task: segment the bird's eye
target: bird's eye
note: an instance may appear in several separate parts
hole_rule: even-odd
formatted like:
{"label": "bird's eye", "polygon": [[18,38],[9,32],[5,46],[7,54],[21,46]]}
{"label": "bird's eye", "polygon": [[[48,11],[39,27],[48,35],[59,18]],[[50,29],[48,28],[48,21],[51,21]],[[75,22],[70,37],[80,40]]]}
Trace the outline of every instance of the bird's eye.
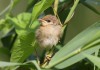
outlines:
{"label": "bird's eye", "polygon": [[46,20],[48,22],[52,22],[50,20]]}

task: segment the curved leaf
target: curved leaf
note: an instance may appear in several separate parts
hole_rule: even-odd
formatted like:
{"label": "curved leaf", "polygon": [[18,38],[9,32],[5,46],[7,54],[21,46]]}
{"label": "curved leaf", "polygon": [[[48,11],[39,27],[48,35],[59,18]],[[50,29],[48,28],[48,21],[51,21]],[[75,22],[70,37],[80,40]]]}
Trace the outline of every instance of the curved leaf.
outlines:
{"label": "curved leaf", "polygon": [[82,55],[89,59],[90,61],[94,63],[94,65],[96,65],[99,69],[100,67],[100,58],[96,56],[91,55],[86,53],[82,53]]}
{"label": "curved leaf", "polygon": [[82,53],[84,52],[85,53],[91,54],[98,50],[99,48],[100,50],[100,45],[96,45],[98,46],[95,46],[91,48],[84,51],[83,51],[76,55],[70,58],[59,64],[55,66],[55,68],[60,69],[62,69],[72,65],[73,64],[74,64],[80,61],[86,57],[81,55],[83,54]]}
{"label": "curved leaf", "polygon": [[81,51],[82,48],[86,45],[99,38],[100,38],[100,22],[98,22],[94,24],[79,34],[64,46],[61,50],[57,52],[51,60],[48,66],[46,67],[49,68],[58,64],[59,63],[60,63],[66,60],[66,58],[68,58],[77,53]]}
{"label": "curved leaf", "polygon": [[31,65],[36,67],[38,69],[36,70],[41,70],[40,66],[38,65],[36,60],[32,60],[34,61],[29,61],[24,64],[31,64]]}
{"label": "curved leaf", "polygon": [[51,6],[54,1],[55,0],[42,0],[36,4],[35,5],[33,8],[32,15],[32,20],[34,21],[40,14],[41,13],[49,7]]}
{"label": "curved leaf", "polygon": [[0,61],[0,67],[3,67],[14,66],[22,65],[22,63],[15,63],[5,62],[1,61],[3,62]]}
{"label": "curved leaf", "polygon": [[18,14],[17,18],[11,19],[8,20],[12,21],[16,28],[16,32],[18,35],[16,42],[14,44],[13,49],[12,47],[11,57],[10,61],[13,62],[22,62],[30,56],[34,50],[35,44],[35,36],[34,32],[35,34],[35,29],[38,27],[39,23],[37,21],[33,23],[31,27],[27,27],[29,23],[31,16],[31,14],[29,13],[23,13],[19,15]]}

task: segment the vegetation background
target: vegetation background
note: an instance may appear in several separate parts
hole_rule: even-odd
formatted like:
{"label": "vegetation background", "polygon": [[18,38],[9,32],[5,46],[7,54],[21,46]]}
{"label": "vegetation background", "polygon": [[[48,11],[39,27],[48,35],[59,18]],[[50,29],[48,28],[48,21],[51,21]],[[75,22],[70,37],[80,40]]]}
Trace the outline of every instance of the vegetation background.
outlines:
{"label": "vegetation background", "polygon": [[[36,4],[41,1],[39,0],[0,0],[0,61],[4,61],[5,62],[5,63],[1,62],[0,64],[1,70],[18,69],[18,70],[22,69],[31,70],[35,70],[35,69],[39,70],[39,69],[41,70],[41,68],[34,59],[34,56],[28,57],[33,53],[34,49],[34,43],[32,46],[33,50],[27,49],[31,46],[27,46],[30,45],[34,42],[34,33],[35,29],[36,27],[37,28],[39,24],[37,20],[39,15],[39,17],[42,17],[44,15],[51,14],[53,11],[51,7],[53,4],[54,0],[48,1],[49,4],[46,5],[46,0],[41,0],[42,2],[38,5],[44,4],[41,10],[36,9],[34,13],[34,9],[35,5]],[[73,62],[72,60],[72,65],[70,62],[69,66],[66,66],[67,64],[66,62],[65,65],[64,66],[66,67],[60,66],[59,65],[64,62],[58,62],[59,63],[57,67],[57,64],[56,64],[51,67],[47,67],[50,65],[46,65],[48,66],[43,68],[47,69],[56,70],[62,69],[63,70],[99,70],[100,68],[100,59],[99,57],[98,59],[97,56],[89,55],[91,54],[98,53],[98,55],[100,55],[99,52],[100,46],[100,0],[80,0],[80,1],[75,8],[74,14],[73,16],[68,23],[68,24],[65,29],[63,42],[60,42],[64,45],[60,46],[61,48],[62,46],[67,47],[67,46],[64,46],[69,42],[81,32],[87,28],[92,25],[95,26],[95,25],[99,26],[94,29],[90,27],[90,31],[87,30],[87,34],[89,36],[89,32],[92,30],[94,30],[94,32],[93,34],[96,34],[96,29],[97,31],[98,35],[97,36],[95,39],[90,41],[84,44],[84,43],[84,41],[87,41],[89,37],[85,38],[86,34],[86,33],[83,33],[81,37],[85,36],[84,37],[85,40],[83,40],[82,39],[82,44],[83,44],[85,45],[83,47],[91,44],[93,45],[92,46],[84,50],[88,50],[90,49],[94,46],[99,45],[99,49],[93,49],[91,53],[89,54],[85,53],[83,53],[83,56],[88,58],[88,61],[87,59],[81,60],[76,61],[78,62]],[[59,0],[59,1],[58,8],[58,15],[60,18],[62,23],[63,22],[64,22],[70,12],[71,9],[76,1],[79,1],[77,0]],[[27,28],[28,24],[30,20],[32,20],[35,19],[35,20],[31,22],[33,23],[31,28]],[[25,44],[19,44],[17,40],[22,40],[22,43],[27,43]],[[54,55],[54,60],[51,60],[51,66],[52,64],[52,63],[58,56],[55,56]],[[19,56],[22,52],[20,54],[20,51],[24,51],[23,55],[21,56]],[[58,51],[58,53],[60,52],[63,54],[68,50],[65,50],[64,52]],[[94,38],[95,35],[92,36],[92,35],[90,32],[91,35],[90,39]],[[60,14],[59,12],[59,11],[64,8],[64,9]],[[79,39],[75,39],[79,42],[76,43],[78,44],[81,42],[77,40]],[[72,51],[69,53],[74,52],[75,47],[74,49],[72,48],[73,51]],[[63,60],[65,62],[68,60],[67,59],[67,58]],[[20,18],[15,19],[17,15]],[[72,57],[78,54],[74,54],[73,56],[71,55],[70,57]],[[15,48],[19,46],[23,48]],[[76,60],[75,56],[73,59],[74,61]],[[92,44],[95,41],[97,41],[95,44]],[[29,53],[25,52],[27,51],[31,51]],[[29,38],[29,37],[33,38],[33,40]],[[79,47],[78,46],[76,50],[78,50]],[[31,58],[34,61],[30,61]],[[34,16],[33,18],[34,14],[36,15],[35,18]],[[5,61],[10,62],[10,63],[7,63]],[[15,62],[15,64],[12,63],[11,62]],[[46,6],[47,6],[47,8],[43,7]],[[94,60],[92,59],[90,58],[94,58]],[[40,9],[37,5],[36,8],[38,7]],[[20,15],[23,14],[24,12],[24,15]],[[19,21],[20,19],[20,22],[16,22]],[[94,25],[92,24],[97,23]],[[60,59],[60,58],[58,58],[59,61]],[[58,1],[58,0],[56,0],[54,1]],[[74,43],[73,40],[72,43]],[[97,61],[96,61],[97,59],[99,60]],[[65,9],[64,7],[65,4]],[[24,16],[25,18],[22,17]],[[66,56],[68,55],[67,53]],[[55,8],[54,6],[53,8]],[[30,17],[31,15],[32,17]],[[26,23],[27,21],[28,23]],[[73,45],[72,47],[74,47]],[[78,57],[80,57],[79,55]],[[68,58],[69,60],[69,56]],[[30,19],[27,19],[28,18]],[[35,27],[34,26],[35,24]],[[27,44],[29,45],[26,45]],[[27,48],[24,48],[25,47]],[[39,50],[40,52],[40,49]],[[21,63],[23,64],[20,64]],[[27,65],[28,64],[30,65]]]}

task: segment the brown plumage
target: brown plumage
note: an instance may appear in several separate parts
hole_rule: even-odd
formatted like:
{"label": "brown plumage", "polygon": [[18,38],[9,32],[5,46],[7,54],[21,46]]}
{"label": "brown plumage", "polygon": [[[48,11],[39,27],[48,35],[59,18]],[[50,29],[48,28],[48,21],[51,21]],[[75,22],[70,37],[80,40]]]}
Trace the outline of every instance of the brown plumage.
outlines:
{"label": "brown plumage", "polygon": [[61,26],[58,20],[55,16],[51,15],[47,15],[47,16],[42,17],[44,18],[39,19],[40,23],[41,23],[40,27],[36,30],[36,37],[37,41],[40,46],[41,47],[45,48],[49,48],[49,49],[56,45],[58,42],[60,38],[61,32]]}

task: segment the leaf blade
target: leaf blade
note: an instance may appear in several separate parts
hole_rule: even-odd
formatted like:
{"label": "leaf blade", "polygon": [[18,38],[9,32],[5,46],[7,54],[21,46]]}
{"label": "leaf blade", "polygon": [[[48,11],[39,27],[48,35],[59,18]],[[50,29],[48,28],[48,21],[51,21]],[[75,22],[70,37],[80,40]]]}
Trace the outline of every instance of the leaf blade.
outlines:
{"label": "leaf blade", "polygon": [[[83,46],[91,42],[94,40],[98,39],[100,37],[100,22],[98,22],[94,24],[79,34],[68,43],[59,52],[57,52],[51,60],[48,66],[46,67],[48,68],[53,66],[57,64],[60,62],[60,60],[62,61],[64,59],[65,56],[68,56],[68,57],[71,56],[73,54],[77,53],[79,48],[80,48],[80,49],[85,46]],[[73,52],[71,55],[69,55],[70,53]],[[73,48],[71,48],[72,46]],[[56,61],[57,59],[58,61]],[[63,59],[62,59],[63,56]],[[84,35],[86,35],[84,36]],[[77,51],[77,52],[76,52]],[[75,52],[75,53],[74,52]]]}
{"label": "leaf blade", "polygon": [[95,64],[99,69],[100,67],[100,58],[96,56],[91,55],[86,53],[82,53],[82,55],[89,59],[93,64],[94,62],[94,66]]}
{"label": "leaf blade", "polygon": [[34,21],[39,15],[41,13],[49,7],[51,6],[54,1],[55,0],[42,0],[36,4],[35,5],[33,8],[32,15],[32,20]]}

